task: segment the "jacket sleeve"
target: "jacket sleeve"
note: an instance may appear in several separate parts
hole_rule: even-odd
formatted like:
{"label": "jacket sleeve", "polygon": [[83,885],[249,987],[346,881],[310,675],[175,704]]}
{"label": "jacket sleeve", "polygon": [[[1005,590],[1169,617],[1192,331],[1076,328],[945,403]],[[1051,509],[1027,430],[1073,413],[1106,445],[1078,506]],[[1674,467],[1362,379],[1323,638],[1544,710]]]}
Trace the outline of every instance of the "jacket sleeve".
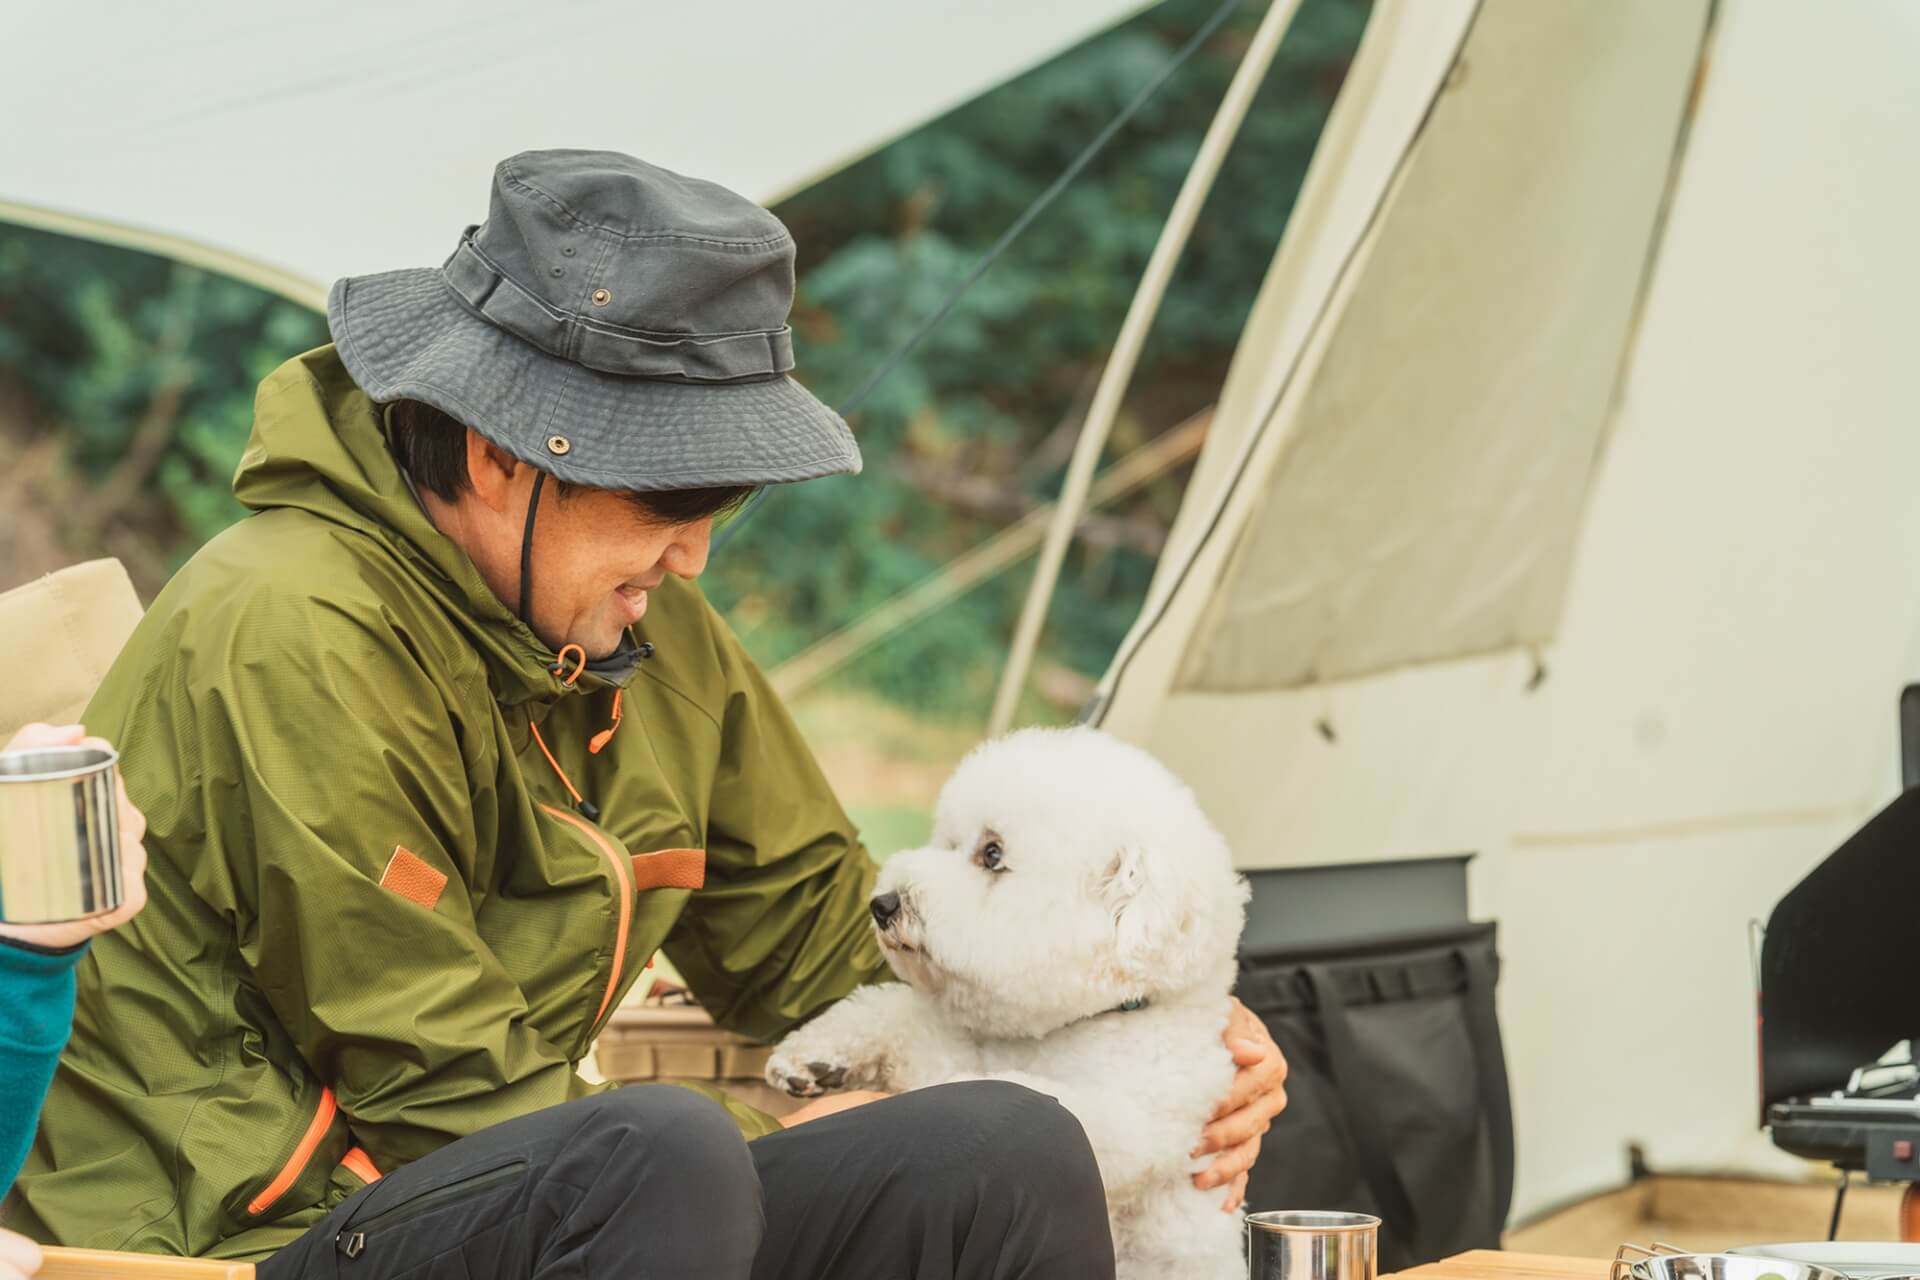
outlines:
{"label": "jacket sleeve", "polygon": [[489,884],[495,832],[480,828],[474,796],[491,788],[498,768],[485,727],[460,724],[458,689],[387,620],[357,618],[292,598],[243,628],[245,650],[189,666],[186,681],[157,712],[170,722],[178,749],[201,759],[203,853],[175,849],[173,859],[197,858],[196,889],[230,916],[256,992],[236,993],[236,1004],[263,999],[321,1085],[331,1088],[358,1141],[380,1169],[392,1169],[503,1120],[599,1090],[578,1076],[564,1047],[550,1042],[530,1022],[527,998],[477,929],[473,886]]}
{"label": "jacket sleeve", "polygon": [[70,1030],[75,994],[74,970],[86,947],[52,950],[0,939],[0,1196],[11,1185],[31,1142],[43,1100]]}
{"label": "jacket sleeve", "polygon": [[868,905],[876,869],[790,714],[733,634],[716,615],[710,620],[725,687],[721,719],[721,752],[709,805],[707,881],[664,946],[670,959],[719,1026],[769,1042],[863,984],[887,978],[888,970],[870,931]]}

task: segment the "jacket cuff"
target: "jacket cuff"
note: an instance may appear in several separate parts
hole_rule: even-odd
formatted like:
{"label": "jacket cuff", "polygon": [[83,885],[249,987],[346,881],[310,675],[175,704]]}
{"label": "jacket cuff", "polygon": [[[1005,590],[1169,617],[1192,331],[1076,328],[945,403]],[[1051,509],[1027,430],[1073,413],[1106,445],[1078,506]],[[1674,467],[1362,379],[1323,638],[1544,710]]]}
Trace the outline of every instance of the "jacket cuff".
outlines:
{"label": "jacket cuff", "polygon": [[0,936],[0,967],[8,967],[36,973],[56,972],[76,966],[88,948],[90,940],[62,948],[49,947],[16,938]]}

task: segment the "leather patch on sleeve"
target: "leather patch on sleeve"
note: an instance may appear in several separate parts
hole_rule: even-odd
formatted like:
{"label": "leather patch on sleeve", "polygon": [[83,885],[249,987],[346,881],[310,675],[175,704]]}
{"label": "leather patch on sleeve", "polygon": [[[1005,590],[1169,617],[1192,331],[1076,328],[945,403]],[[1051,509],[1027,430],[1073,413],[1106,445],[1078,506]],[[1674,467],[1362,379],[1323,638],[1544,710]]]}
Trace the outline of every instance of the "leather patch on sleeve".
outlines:
{"label": "leather patch on sleeve", "polygon": [[700,889],[704,884],[706,853],[704,849],[666,849],[665,850],[635,855],[632,860],[636,892],[657,888]]}
{"label": "leather patch on sleeve", "polygon": [[402,846],[397,845],[378,883],[428,910],[433,910],[447,882],[448,877]]}

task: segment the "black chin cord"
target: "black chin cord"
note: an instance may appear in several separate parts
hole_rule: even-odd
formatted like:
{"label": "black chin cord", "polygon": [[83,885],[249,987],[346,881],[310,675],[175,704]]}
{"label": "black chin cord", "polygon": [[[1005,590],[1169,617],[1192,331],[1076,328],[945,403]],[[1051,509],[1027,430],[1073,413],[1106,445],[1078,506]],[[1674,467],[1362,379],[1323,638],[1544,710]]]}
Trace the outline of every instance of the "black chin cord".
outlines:
{"label": "black chin cord", "polygon": [[524,525],[520,561],[518,613],[523,622],[532,630],[531,585],[532,578],[531,553],[537,508],[546,474],[537,468],[533,468],[535,476],[527,508]]}

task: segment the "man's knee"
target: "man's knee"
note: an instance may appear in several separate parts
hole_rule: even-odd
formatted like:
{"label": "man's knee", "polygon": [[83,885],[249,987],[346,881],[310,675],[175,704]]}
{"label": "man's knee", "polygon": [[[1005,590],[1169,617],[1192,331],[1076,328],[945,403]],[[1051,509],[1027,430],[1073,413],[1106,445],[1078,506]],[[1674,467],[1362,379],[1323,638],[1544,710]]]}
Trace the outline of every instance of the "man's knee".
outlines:
{"label": "man's knee", "polygon": [[581,1134],[594,1136],[608,1163],[606,1174],[640,1183],[649,1178],[668,1178],[685,1190],[712,1197],[713,1204],[750,1204],[757,1216],[759,1187],[754,1167],[740,1130],[723,1106],[693,1090],[667,1085],[649,1085],[614,1089],[591,1100],[588,1114],[582,1117]]}
{"label": "man's knee", "polygon": [[528,1117],[540,1133],[526,1238],[532,1252],[524,1274],[635,1274],[748,1276],[765,1227],[760,1182],[742,1135],[724,1107],[693,1091],[671,1086],[645,1086],[609,1091]]}
{"label": "man's knee", "polygon": [[965,1143],[974,1153],[962,1168],[948,1168],[975,1181],[988,1196],[1014,1195],[1030,1198],[1053,1209],[1082,1210],[1104,1216],[1104,1193],[1089,1142],[1078,1120],[1055,1099],[1019,1085],[998,1081],[973,1081],[921,1091],[926,1113],[919,1120],[946,1140],[925,1144],[930,1155]]}
{"label": "man's knee", "polygon": [[1104,1193],[1090,1144],[1080,1122],[1054,1098],[1020,1086],[997,1082],[981,1082],[988,1121],[995,1127],[995,1136],[986,1153],[989,1166],[999,1172],[1023,1176],[1056,1203],[1085,1200],[1104,1208]]}

